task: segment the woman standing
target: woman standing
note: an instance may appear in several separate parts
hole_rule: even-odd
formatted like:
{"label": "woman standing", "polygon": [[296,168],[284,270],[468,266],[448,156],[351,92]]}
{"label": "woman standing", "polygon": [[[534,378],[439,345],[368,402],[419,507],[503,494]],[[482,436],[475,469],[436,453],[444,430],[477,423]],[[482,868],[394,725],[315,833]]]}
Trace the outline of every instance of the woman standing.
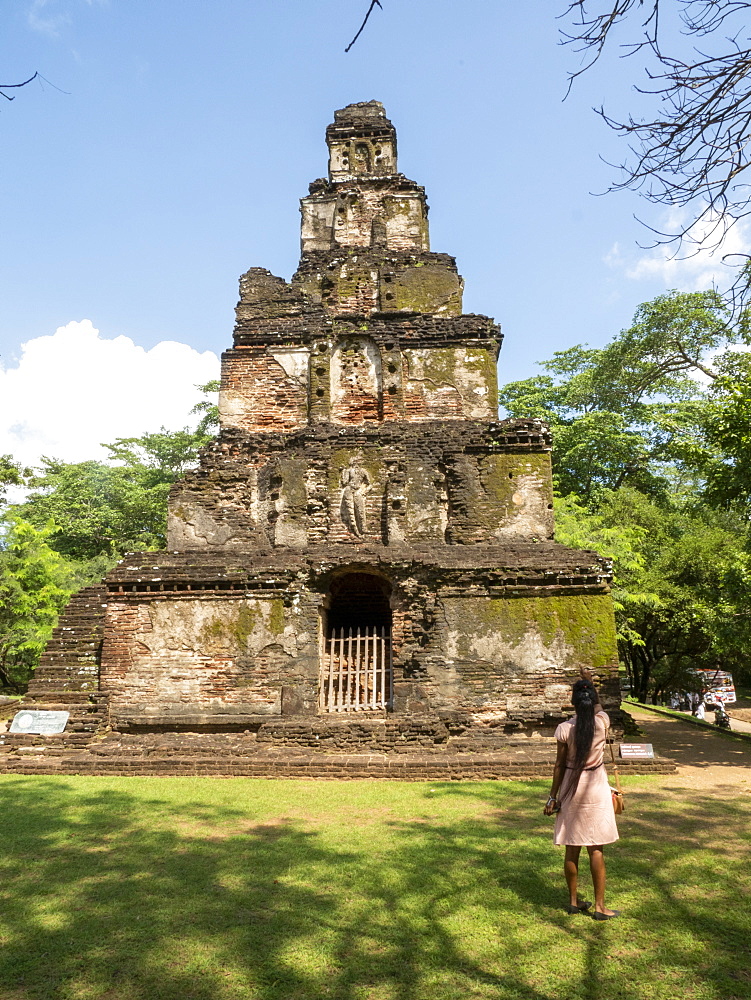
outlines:
{"label": "woman standing", "polygon": [[576,715],[556,728],[557,755],[550,796],[543,810],[546,816],[557,812],[553,843],[565,846],[564,872],[570,896],[568,913],[583,913],[593,905],[578,896],[578,865],[581,847],[587,846],[595,896],[594,920],[606,920],[618,916],[620,912],[606,908],[604,900],[606,875],[603,846],[618,840],[618,835],[609,784],[603,758],[609,719],[601,707],[596,689],[590,680],[582,679],[573,684],[572,701]]}

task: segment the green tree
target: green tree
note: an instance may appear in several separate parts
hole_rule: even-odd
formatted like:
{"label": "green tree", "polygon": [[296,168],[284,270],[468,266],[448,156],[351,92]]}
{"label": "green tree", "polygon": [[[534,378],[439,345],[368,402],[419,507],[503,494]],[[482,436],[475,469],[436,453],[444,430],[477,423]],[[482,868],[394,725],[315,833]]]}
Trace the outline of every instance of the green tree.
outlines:
{"label": "green tree", "polygon": [[685,475],[688,446],[702,430],[709,392],[696,378],[712,383],[721,377],[721,368],[712,359],[719,353],[724,357],[730,345],[747,339],[746,323],[732,324],[727,306],[716,292],[679,293],[674,290],[638,307],[632,325],[600,350],[579,345],[558,353],[540,365],[547,374],[503,386],[499,395],[500,403],[512,417],[541,417],[549,422],[554,436],[554,464],[557,488],[562,494],[575,493],[586,500],[598,490],[630,485],[652,495],[665,495],[673,490],[676,461],[680,455]]}
{"label": "green tree", "polygon": [[43,458],[41,471],[30,480],[31,492],[25,502],[16,508],[21,515],[39,528],[51,520],[56,524],[50,542],[58,552],[72,559],[87,560],[103,554],[114,557],[127,551],[158,548],[164,542],[165,506],[170,481],[154,482],[150,470],[146,483],[141,470],[123,466],[112,466],[99,462],[65,463]]}
{"label": "green tree", "polygon": [[199,401],[191,410],[191,414],[202,415],[197,426],[196,432],[209,438],[217,433],[220,426],[219,409],[216,397],[220,390],[221,384],[219,380],[212,380],[205,384],[196,386],[203,395],[209,398]]}
{"label": "green tree", "polygon": [[0,455],[0,505],[5,501],[8,486],[23,486],[26,478],[32,474],[31,470],[27,468],[23,468],[20,463],[14,461],[10,454]]}
{"label": "green tree", "polygon": [[594,549],[613,561],[614,581],[613,590],[620,652],[634,695],[641,701],[678,688],[690,689],[690,669],[720,665],[742,677],[750,676],[745,654],[751,639],[751,565],[744,528],[732,514],[722,517],[698,503],[676,507],[647,496],[630,487],[599,494],[596,513],[570,497],[556,501],[556,537],[566,544]]}
{"label": "green tree", "polygon": [[719,665],[748,677],[745,652],[751,639],[751,590],[749,586],[749,489],[751,482],[751,356],[736,349],[747,341],[744,323],[731,325],[726,305],[716,293],[668,293],[638,307],[633,324],[600,350],[576,346],[543,363],[544,374],[503,387],[499,400],[514,417],[542,416],[550,422],[554,437],[553,464],[556,489],[556,538],[571,546],[593,548],[613,561],[615,602],[620,654],[636,695],[643,699],[674,687],[688,687],[693,667]]}
{"label": "green tree", "polygon": [[210,439],[209,435],[199,430],[193,431],[187,428],[174,432],[169,432],[163,426],[158,433],[145,433],[139,437],[119,438],[113,443],[104,445],[110,453],[110,460],[130,469],[138,470],[146,484],[151,479],[155,485],[174,482],[188,470],[197,464],[199,451]]}
{"label": "green tree", "polygon": [[21,690],[28,681],[55,626],[59,613],[66,604],[75,585],[69,567],[61,556],[50,547],[49,540],[55,529],[51,523],[40,529],[14,514],[6,514],[0,521],[0,685],[14,691]]}
{"label": "green tree", "polygon": [[711,505],[724,509],[734,508],[751,517],[751,357],[748,353],[728,352],[720,361],[720,375],[711,386],[708,403],[703,409],[701,415],[702,437],[684,443],[685,462],[692,463],[700,472],[704,480],[703,496]]}
{"label": "green tree", "polygon": [[594,512],[587,508],[575,494],[556,498],[554,504],[556,539],[566,545],[576,548],[593,549],[612,564],[613,578],[612,590],[619,644],[641,641],[635,626],[635,616],[644,608],[661,606],[660,596],[652,590],[643,589],[649,586],[646,571],[647,556],[645,552],[647,529],[630,517],[625,522],[616,523],[604,513]]}
{"label": "green tree", "polygon": [[70,559],[86,562],[104,557],[112,560],[128,551],[160,549],[166,544],[166,512],[169,490],[186,470],[197,463],[199,449],[210,439],[205,433],[185,429],[170,433],[163,428],[158,432],[131,438],[121,438],[106,446],[114,464],[92,461],[71,464],[44,457],[40,471],[29,479],[30,495],[15,509],[38,528],[53,520],[56,528],[50,542],[56,550]]}
{"label": "green tree", "polygon": [[747,533],[734,515],[720,516],[700,503],[667,505],[625,489],[615,494],[600,506],[600,515],[610,524],[636,523],[645,531],[643,548],[644,568],[638,574],[626,575],[626,589],[655,594],[656,601],[634,603],[628,609],[630,633],[621,643],[621,652],[636,694],[644,700],[651,689],[655,695],[677,687],[689,668],[721,665],[741,677],[749,675],[746,655],[750,634],[751,581]]}

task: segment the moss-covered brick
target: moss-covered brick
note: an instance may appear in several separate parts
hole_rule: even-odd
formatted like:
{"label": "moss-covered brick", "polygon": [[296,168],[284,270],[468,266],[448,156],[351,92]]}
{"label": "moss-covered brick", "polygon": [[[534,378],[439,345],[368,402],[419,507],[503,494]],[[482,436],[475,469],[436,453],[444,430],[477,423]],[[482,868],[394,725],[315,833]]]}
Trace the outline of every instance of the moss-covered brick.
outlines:
{"label": "moss-covered brick", "polygon": [[[521,509],[529,500],[528,493],[533,493],[541,509],[548,509],[553,499],[550,457],[547,453],[527,453],[523,455],[497,453],[481,457],[478,463],[481,486],[489,501],[486,516],[497,522],[498,514],[503,520],[513,518],[522,513]],[[552,514],[550,523],[552,529]]]}
{"label": "moss-covered brick", "polygon": [[248,640],[255,626],[257,617],[257,609],[246,604],[239,606],[233,628],[233,633],[239,650],[247,647]]}
{"label": "moss-covered brick", "polygon": [[532,597],[450,599],[446,603],[451,628],[457,627],[457,651],[459,656],[470,658],[480,639],[495,641],[499,650],[507,646],[519,647],[527,636],[536,635],[548,650],[561,643],[565,651],[565,662],[559,663],[563,673],[584,666],[597,670],[618,668],[617,645],[612,600],[609,594],[561,594]]}
{"label": "moss-covered brick", "polygon": [[436,347],[428,349],[408,349],[403,352],[409,377],[415,382],[414,388],[427,395],[442,389],[453,388],[461,397],[469,411],[466,416],[473,416],[475,408],[480,407],[489,415],[495,412],[495,402],[497,390],[497,375],[494,355],[491,351],[460,347]]}
{"label": "moss-covered brick", "polygon": [[209,653],[230,652],[239,652],[247,648],[249,639],[258,625],[259,619],[259,608],[257,604],[241,603],[232,602],[223,606],[215,612],[214,616],[201,626],[198,635],[197,650]]}
{"label": "moss-covered brick", "polygon": [[462,307],[462,281],[456,273],[444,267],[428,266],[407,268],[397,275],[393,281],[381,284],[381,308],[385,311],[401,311],[452,316],[460,315]]}
{"label": "moss-covered brick", "polygon": [[275,599],[270,602],[270,606],[268,622],[268,627],[272,634],[277,635],[281,635],[284,630],[285,624],[284,605],[282,599]]}

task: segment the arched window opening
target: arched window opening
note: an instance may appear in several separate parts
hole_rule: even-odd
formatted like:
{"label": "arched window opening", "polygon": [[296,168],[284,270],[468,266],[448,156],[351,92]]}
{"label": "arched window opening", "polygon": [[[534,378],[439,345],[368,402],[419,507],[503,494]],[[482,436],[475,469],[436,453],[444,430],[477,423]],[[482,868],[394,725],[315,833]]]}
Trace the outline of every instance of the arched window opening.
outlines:
{"label": "arched window opening", "polygon": [[355,170],[359,173],[370,173],[372,170],[372,162],[370,144],[362,142],[355,145]]}
{"label": "arched window opening", "polygon": [[331,598],[327,618],[326,636],[323,645],[319,704],[323,712],[340,712],[384,711],[391,707],[393,692],[391,645],[391,631],[390,584],[382,578],[368,573],[349,573],[333,579],[330,590]]}

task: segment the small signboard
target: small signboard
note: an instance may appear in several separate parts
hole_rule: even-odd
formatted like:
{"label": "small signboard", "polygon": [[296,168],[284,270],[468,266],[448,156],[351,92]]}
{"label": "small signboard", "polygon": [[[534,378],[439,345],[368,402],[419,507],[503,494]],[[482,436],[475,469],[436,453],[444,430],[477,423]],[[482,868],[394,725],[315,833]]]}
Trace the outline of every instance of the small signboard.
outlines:
{"label": "small signboard", "polygon": [[654,758],[653,744],[622,743],[620,746],[620,758]]}
{"label": "small signboard", "polygon": [[10,729],[11,733],[38,735],[50,735],[62,733],[65,729],[69,718],[69,713],[65,711],[21,710],[14,717]]}

